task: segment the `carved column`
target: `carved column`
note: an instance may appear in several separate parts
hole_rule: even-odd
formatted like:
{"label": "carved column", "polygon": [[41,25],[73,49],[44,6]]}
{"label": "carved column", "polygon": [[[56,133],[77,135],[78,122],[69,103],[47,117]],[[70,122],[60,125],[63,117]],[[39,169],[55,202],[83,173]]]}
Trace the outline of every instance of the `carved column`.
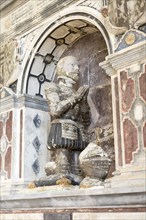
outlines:
{"label": "carved column", "polygon": [[110,179],[111,187],[118,186],[143,186],[144,188],[146,167],[145,165],[146,151],[146,35],[139,31],[134,30],[130,30],[123,36],[114,54],[108,56],[105,61],[100,65],[104,68],[109,76],[111,76],[112,90],[113,119],[114,125],[114,136],[115,152],[116,170],[114,173],[114,177]]}

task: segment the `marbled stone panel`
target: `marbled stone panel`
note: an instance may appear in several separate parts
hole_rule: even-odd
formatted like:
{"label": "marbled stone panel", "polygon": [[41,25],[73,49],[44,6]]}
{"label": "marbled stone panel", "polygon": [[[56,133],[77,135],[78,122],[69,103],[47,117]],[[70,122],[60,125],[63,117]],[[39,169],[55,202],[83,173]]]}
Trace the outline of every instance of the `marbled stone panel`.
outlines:
{"label": "marbled stone panel", "polygon": [[[11,142],[12,138],[12,122],[13,112],[11,111],[9,112],[6,113],[8,114],[2,114],[2,120],[0,122],[0,136],[2,143],[2,152],[0,158],[1,161],[0,162],[2,171],[7,171],[7,176],[6,178],[10,179],[11,177],[11,149],[12,149],[10,145],[9,146],[9,142]],[[4,163],[4,167],[2,167],[2,159]],[[2,132],[5,130],[5,133]]]}
{"label": "marbled stone panel", "polygon": [[[40,110],[36,109],[26,108],[24,117],[23,121],[24,129],[23,127],[24,142],[22,148],[24,148],[22,155],[23,161],[23,167],[22,169],[24,173],[23,174],[24,178],[28,181],[35,180],[36,178],[40,178],[46,175],[44,169],[45,164],[47,163],[49,159],[47,154],[48,152],[46,145],[47,141],[47,133],[49,125],[49,116],[48,112],[44,112]],[[18,162],[21,163],[21,161]]]}
{"label": "marbled stone panel", "polygon": [[137,130],[130,120],[128,118],[124,120],[123,125],[124,140],[125,150],[125,160],[126,164],[130,163],[132,159],[132,153],[135,152],[138,147],[138,141]]}
{"label": "marbled stone panel", "polygon": [[145,100],[146,103],[146,65],[144,69],[145,69],[145,72],[141,75],[139,79],[140,89],[140,93],[141,97]]}
{"label": "marbled stone panel", "polygon": [[2,137],[3,133],[3,126],[4,126],[2,121],[0,121],[0,139]]}
{"label": "marbled stone panel", "polygon": [[120,74],[121,81],[121,85],[122,101],[122,109],[124,112],[128,112],[129,111],[133,101],[135,97],[135,93],[134,88],[135,90],[134,86],[134,82],[132,78],[128,78],[127,73],[124,71],[123,70]]}
{"label": "marbled stone panel", "polygon": [[6,153],[5,158],[5,169],[7,172],[7,178],[10,179],[11,177],[11,167],[12,163],[11,165],[12,159],[11,161],[12,153],[12,149],[13,148],[9,147]]}
{"label": "marbled stone panel", "polygon": [[13,115],[12,111],[10,112],[9,113],[9,117],[6,122],[6,134],[9,141],[11,141],[12,137],[12,113]]}
{"label": "marbled stone panel", "polygon": [[143,128],[143,140],[144,138],[143,142],[144,140],[144,146],[146,149],[146,121],[145,124]]}
{"label": "marbled stone panel", "polygon": [[115,102],[116,106],[115,105],[116,109],[116,118],[117,132],[116,137],[117,135],[117,140],[118,146],[115,147],[118,147],[118,162],[119,166],[122,166],[123,162],[122,164],[122,153],[121,138],[121,127],[120,114],[119,99],[119,88],[118,83],[118,79],[117,76],[114,80],[115,92],[115,100],[116,104]]}
{"label": "marbled stone panel", "polygon": [[59,213],[55,212],[57,213],[44,213],[44,220],[72,220],[72,215],[69,213]]}

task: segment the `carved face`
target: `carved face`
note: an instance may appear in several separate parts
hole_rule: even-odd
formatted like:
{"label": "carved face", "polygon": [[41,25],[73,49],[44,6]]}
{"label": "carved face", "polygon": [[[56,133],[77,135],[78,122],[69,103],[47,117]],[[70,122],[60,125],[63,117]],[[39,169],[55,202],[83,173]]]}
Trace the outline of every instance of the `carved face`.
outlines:
{"label": "carved face", "polygon": [[58,62],[57,69],[57,75],[60,76],[66,76],[74,80],[74,81],[78,81],[79,77],[79,68],[78,63],[75,57],[71,56],[68,56],[63,58]]}

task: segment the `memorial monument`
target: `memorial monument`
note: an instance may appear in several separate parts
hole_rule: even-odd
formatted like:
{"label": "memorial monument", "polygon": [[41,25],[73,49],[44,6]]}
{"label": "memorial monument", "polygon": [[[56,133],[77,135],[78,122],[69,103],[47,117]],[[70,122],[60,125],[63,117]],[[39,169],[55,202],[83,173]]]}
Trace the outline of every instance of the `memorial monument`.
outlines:
{"label": "memorial monument", "polygon": [[58,83],[53,82],[49,83],[45,90],[45,92],[48,103],[51,116],[51,126],[48,138],[47,144],[48,150],[53,151],[55,156],[55,160],[47,163],[45,167],[47,177],[41,179],[35,182],[35,186],[48,185],[52,185],[64,183],[64,180],[73,185],[79,184],[82,179],[82,173],[79,164],[79,155],[82,150],[84,150],[88,143],[88,138],[87,129],[85,130],[89,124],[90,121],[89,116],[89,107],[87,103],[87,97],[89,88],[85,85],[80,87],[77,91],[74,89],[74,85],[78,82],[79,78],[79,70],[78,63],[75,57],[71,56],[66,56],[59,61],[57,65],[56,71]]}
{"label": "memorial monument", "polygon": [[[145,188],[146,158],[146,15],[146,0],[140,0],[64,0],[40,1],[0,0],[1,23],[0,72],[0,155],[1,220],[8,220],[20,219],[55,220],[112,219],[127,220],[145,220],[146,192]],[[33,182],[33,188],[29,188],[28,184]]]}

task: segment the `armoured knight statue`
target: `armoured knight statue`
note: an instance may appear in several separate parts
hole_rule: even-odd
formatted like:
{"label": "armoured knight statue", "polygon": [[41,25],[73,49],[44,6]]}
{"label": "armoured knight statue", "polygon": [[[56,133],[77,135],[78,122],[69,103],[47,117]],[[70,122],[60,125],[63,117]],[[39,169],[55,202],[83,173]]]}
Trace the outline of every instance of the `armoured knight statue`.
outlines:
{"label": "armoured knight statue", "polygon": [[48,102],[51,118],[51,124],[50,131],[48,137],[48,150],[54,151],[55,159],[53,162],[48,162],[45,168],[46,173],[47,177],[41,180],[39,185],[53,185],[58,184],[61,180],[65,179],[74,185],[79,184],[83,178],[81,170],[79,164],[79,155],[82,150],[84,150],[88,143],[88,137],[86,133],[87,129],[86,128],[89,124],[89,107],[87,103],[88,86],[82,86],[76,91],[73,86],[79,81],[79,70],[78,63],[75,57],[69,56],[63,58],[58,62],[56,70],[58,84],[51,82],[45,90],[46,97]]}

